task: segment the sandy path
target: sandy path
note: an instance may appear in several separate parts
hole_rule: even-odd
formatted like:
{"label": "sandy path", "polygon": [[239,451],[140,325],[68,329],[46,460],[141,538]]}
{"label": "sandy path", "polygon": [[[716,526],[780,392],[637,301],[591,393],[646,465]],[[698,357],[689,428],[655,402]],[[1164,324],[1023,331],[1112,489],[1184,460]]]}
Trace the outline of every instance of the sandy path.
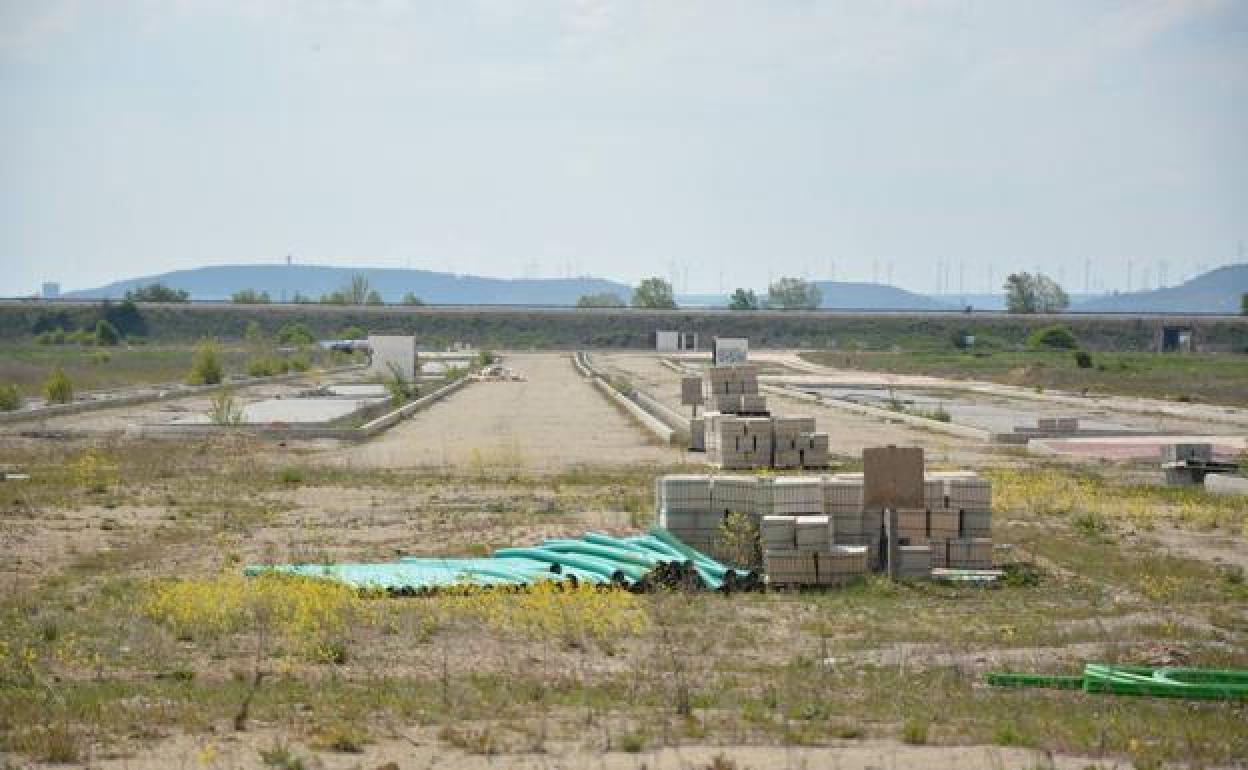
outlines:
{"label": "sandy path", "polygon": [[[986,463],[994,452],[991,446],[965,438],[938,433],[798,400],[767,394],[767,404],[773,414],[780,416],[816,416],[818,430],[829,432],[830,448],[833,454],[844,457],[859,457],[863,448],[890,444],[923,447],[929,463],[961,465]],[[661,364],[658,356],[652,353],[594,353],[594,361],[627,377],[637,386],[682,414],[689,414],[689,407],[680,405],[680,374]]]}
{"label": "sandy path", "polygon": [[686,452],[652,443],[640,427],[575,372],[568,354],[562,353],[507,354],[503,363],[528,379],[523,382],[477,382],[367,443],[334,453],[334,461],[371,467],[433,467],[454,466],[460,469],[558,470],[583,465],[621,466],[671,464],[685,461]]}

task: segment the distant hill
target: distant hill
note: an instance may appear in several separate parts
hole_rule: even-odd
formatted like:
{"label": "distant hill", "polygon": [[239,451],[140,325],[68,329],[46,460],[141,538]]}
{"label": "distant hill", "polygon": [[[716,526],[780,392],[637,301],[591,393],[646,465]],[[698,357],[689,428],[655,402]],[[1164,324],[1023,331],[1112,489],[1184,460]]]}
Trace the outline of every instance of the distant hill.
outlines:
{"label": "distant hill", "polygon": [[187,290],[193,300],[228,300],[234,292],[245,289],[268,292],[274,301],[291,300],[298,293],[314,300],[348,285],[353,275],[362,274],[387,302],[399,302],[405,293],[410,292],[429,304],[503,304],[574,305],[582,294],[612,292],[627,301],[633,289],[625,284],[594,278],[548,279],[503,279],[399,268],[364,268],[299,265],[229,265],[197,268],[119,281],[98,288],[65,293],[66,298],[121,298],[127,290],[157,282],[173,288]]}
{"label": "distant hill", "polygon": [[1218,268],[1193,278],[1180,285],[1155,290],[1107,295],[1073,304],[1070,310],[1074,312],[1178,312],[1239,314],[1241,307],[1241,296],[1248,291],[1248,264],[1238,264]]}
{"label": "distant hill", "polygon": [[[860,310],[952,310],[958,306],[889,285],[869,283],[814,281],[822,293],[822,309]],[[724,307],[729,303],[729,294],[682,294],[675,297],[681,306]],[[754,289],[760,300],[765,302],[766,290]]]}

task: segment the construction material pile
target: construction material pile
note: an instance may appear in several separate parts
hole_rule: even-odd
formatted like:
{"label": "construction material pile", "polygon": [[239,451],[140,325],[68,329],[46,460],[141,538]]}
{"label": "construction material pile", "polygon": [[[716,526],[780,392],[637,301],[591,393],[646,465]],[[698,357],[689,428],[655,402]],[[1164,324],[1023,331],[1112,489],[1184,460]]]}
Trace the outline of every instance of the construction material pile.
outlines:
{"label": "construction material pile", "polygon": [[762,477],[735,475],[671,475],[656,481],[656,508],[660,525],[691,546],[715,555],[738,555],[743,550],[728,516],[739,514],[757,536],[755,550],[771,585],[833,585],[871,571],[885,570],[897,578],[928,577],[934,569],[988,570],[993,563],[991,482],[970,471],[923,472],[921,450],[890,447],[864,451],[865,472],[814,476]]}
{"label": "construction material pile", "polygon": [[648,535],[620,538],[601,533],[589,533],[578,539],[548,539],[534,546],[498,549],[490,558],[450,558],[404,557],[394,562],[247,566],[243,573],[250,576],[271,572],[335,580],[363,590],[379,590],[394,595],[416,595],[463,587],[525,587],[541,581],[566,581],[619,586],[639,593],[656,589],[734,591],[757,590],[762,586],[759,572],[729,567],[692,548],[660,528],[652,528]]}
{"label": "construction material pile", "polygon": [[725,469],[771,468],[820,468],[828,466],[828,434],[817,432],[814,417],[783,418],[770,416],[764,396],[759,393],[757,366],[744,364],[710,367],[705,377],[687,377],[682,380],[682,404],[696,407],[702,405],[706,410],[702,417],[690,420],[691,448],[706,451],[709,462]]}

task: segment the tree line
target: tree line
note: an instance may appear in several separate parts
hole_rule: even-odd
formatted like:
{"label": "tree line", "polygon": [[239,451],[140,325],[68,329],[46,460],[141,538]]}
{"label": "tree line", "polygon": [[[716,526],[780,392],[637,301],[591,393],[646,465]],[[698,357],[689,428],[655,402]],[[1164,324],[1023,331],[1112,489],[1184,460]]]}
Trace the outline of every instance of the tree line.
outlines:
{"label": "tree line", "polygon": [[[793,277],[782,277],[769,285],[765,296],[761,297],[752,289],[741,287],[734,289],[726,305],[730,310],[746,311],[765,309],[794,310],[814,310],[822,305],[823,293],[815,282]],[[1004,284],[1006,310],[1011,313],[1025,314],[1062,312],[1069,307],[1069,296],[1057,282],[1042,273],[1019,272],[1009,275]],[[655,275],[640,282],[627,300],[614,292],[583,294],[576,303],[579,308],[612,308],[677,309],[672,283]],[[371,287],[365,275],[355,274],[348,284],[315,300],[296,292],[292,302],[344,305],[385,305],[381,293]],[[154,302],[189,302],[190,296],[186,290],[169,288],[159,282],[126,291],[125,300],[131,303]],[[231,299],[235,304],[267,304],[273,301],[268,292],[248,288],[233,292]],[[400,301],[401,305],[418,306],[426,304],[411,292],[406,292]],[[1248,312],[1247,297],[1244,311]]]}

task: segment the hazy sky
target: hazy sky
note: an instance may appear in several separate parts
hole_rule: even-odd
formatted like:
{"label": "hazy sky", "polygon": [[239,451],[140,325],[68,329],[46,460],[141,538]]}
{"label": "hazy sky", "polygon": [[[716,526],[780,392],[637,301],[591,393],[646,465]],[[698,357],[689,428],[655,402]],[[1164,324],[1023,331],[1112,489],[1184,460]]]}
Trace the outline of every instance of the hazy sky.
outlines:
{"label": "hazy sky", "polygon": [[943,262],[951,290],[982,291],[1012,270],[1042,268],[1081,292],[1088,259],[1094,285],[1124,288],[1130,259],[1135,287],[1155,284],[1163,261],[1171,284],[1197,270],[1234,261],[1248,234],[1248,0],[1029,1],[784,0],[454,0],[448,1],[0,0],[0,294],[30,293],[41,280],[59,280],[68,289],[201,264],[278,261],[412,267],[510,276],[588,273],[632,281],[649,274],[678,275],[677,289],[718,290],[787,274],[894,282],[914,290],[936,291]]}

